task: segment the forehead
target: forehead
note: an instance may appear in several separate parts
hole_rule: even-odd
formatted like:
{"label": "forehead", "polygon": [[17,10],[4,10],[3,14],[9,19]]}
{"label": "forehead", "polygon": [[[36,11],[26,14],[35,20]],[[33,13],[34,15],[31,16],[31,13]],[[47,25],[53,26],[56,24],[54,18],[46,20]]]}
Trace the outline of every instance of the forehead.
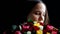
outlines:
{"label": "forehead", "polygon": [[40,11],[45,12],[46,10],[46,6],[42,3],[37,3],[33,9],[35,11]]}

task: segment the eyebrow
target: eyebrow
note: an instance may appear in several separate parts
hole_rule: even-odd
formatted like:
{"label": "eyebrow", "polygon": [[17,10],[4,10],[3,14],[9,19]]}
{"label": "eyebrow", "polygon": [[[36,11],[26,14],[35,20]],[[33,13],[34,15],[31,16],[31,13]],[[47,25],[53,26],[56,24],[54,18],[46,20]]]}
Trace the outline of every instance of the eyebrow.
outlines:
{"label": "eyebrow", "polygon": [[34,10],[36,12],[40,12],[42,11]]}
{"label": "eyebrow", "polygon": [[42,13],[43,12],[37,10],[34,12],[38,12]]}

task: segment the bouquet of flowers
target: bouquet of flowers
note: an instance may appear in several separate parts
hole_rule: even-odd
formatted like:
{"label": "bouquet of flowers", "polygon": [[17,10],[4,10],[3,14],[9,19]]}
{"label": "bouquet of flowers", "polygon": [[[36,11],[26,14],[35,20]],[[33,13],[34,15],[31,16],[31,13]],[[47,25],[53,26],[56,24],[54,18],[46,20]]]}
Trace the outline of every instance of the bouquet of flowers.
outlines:
{"label": "bouquet of flowers", "polygon": [[[32,21],[30,18],[28,21],[23,23],[24,24],[18,25],[18,26],[17,28],[17,25],[13,25],[11,30],[12,34],[57,34],[58,33],[58,29],[57,29],[51,25],[47,24],[49,25],[46,25],[46,27],[44,27],[44,23],[40,23],[36,21]],[[7,33],[7,31],[4,31],[3,34],[8,34],[9,33],[10,34],[10,32]],[[18,28],[19,26],[19,30],[16,29]]]}

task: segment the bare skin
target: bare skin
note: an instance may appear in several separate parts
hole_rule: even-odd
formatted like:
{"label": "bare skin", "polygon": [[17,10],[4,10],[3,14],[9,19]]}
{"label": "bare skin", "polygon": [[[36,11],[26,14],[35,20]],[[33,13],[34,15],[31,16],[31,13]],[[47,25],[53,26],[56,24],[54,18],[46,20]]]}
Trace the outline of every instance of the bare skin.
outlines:
{"label": "bare skin", "polygon": [[28,16],[28,18],[32,19],[34,21],[42,22],[43,23],[45,19],[45,18],[46,6],[42,3],[37,3]]}

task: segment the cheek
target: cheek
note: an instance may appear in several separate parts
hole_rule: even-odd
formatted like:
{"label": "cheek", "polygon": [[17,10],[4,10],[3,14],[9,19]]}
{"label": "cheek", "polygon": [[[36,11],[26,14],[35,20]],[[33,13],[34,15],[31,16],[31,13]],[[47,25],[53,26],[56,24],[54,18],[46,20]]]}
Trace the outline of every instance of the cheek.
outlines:
{"label": "cheek", "polygon": [[31,19],[38,21],[39,16],[37,15],[32,15],[33,18]]}
{"label": "cheek", "polygon": [[42,16],[43,21],[46,19],[44,18],[46,17]]}

